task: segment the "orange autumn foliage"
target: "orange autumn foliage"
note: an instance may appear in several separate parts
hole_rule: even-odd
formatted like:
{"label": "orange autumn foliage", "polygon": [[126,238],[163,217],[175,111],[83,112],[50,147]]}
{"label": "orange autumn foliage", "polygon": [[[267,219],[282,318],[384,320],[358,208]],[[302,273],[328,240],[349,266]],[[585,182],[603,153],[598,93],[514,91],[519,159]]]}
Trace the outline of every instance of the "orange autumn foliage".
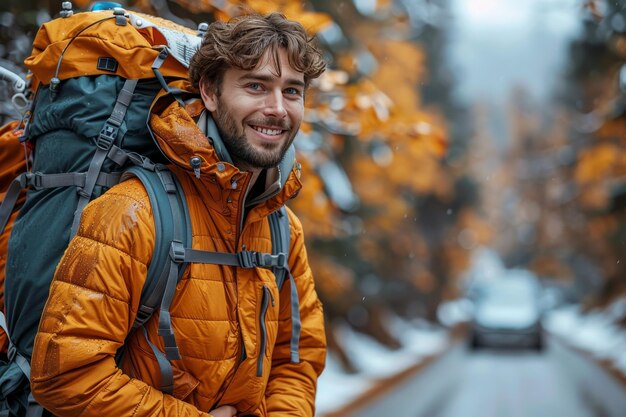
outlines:
{"label": "orange autumn foliage", "polygon": [[302,173],[301,180],[304,185],[298,197],[290,202],[289,205],[293,210],[297,212],[305,230],[307,230],[307,237],[312,238],[327,238],[339,236],[342,232],[339,222],[337,210],[329,199],[324,190],[324,186],[323,182],[306,158],[299,157]]}
{"label": "orange autumn foliage", "polygon": [[626,166],[623,165],[623,151],[616,145],[605,143],[583,151],[580,157],[575,172],[575,178],[577,182],[583,185],[599,181],[612,175],[619,171],[625,171]]}
{"label": "orange autumn foliage", "polygon": [[394,110],[399,113],[411,114],[419,109],[420,100],[417,92],[419,83],[425,76],[425,67],[423,50],[411,42],[383,39],[369,43],[368,48],[377,59],[379,64],[375,73],[371,75],[372,82],[381,90],[390,97],[394,104]]}
{"label": "orange autumn foliage", "polygon": [[570,280],[574,277],[574,273],[570,267],[561,260],[556,258],[555,256],[545,255],[540,255],[533,259],[530,265],[530,269],[539,276],[544,277],[550,277],[551,279],[564,280]]}
{"label": "orange autumn foliage", "polygon": [[[315,34],[322,30],[332,23],[332,19],[327,15],[323,13],[318,13],[305,10],[302,2],[295,0],[224,0],[220,1],[214,0],[175,0],[175,2],[187,10],[193,13],[213,13],[218,20],[228,20],[233,17],[254,11],[260,14],[266,14],[271,12],[278,11],[284,14],[290,19],[300,22],[309,34]],[[144,3],[148,0],[143,0]]]}
{"label": "orange autumn foliage", "polygon": [[352,291],[356,283],[356,278],[353,271],[327,257],[319,256],[309,258],[316,280],[316,286],[323,299],[340,303],[342,300],[346,300],[346,296]]}

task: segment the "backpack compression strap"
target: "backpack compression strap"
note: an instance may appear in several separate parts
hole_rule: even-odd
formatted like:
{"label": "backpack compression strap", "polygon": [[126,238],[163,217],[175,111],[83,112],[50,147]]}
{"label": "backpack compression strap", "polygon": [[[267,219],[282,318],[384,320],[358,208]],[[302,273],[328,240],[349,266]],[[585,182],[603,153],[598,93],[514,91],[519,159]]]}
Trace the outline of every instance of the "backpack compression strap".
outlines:
{"label": "backpack compression strap", "polygon": [[126,131],[126,126],[124,120],[126,113],[131,102],[135,88],[138,82],[138,79],[127,79],[118,95],[113,111],[103,126],[96,141],[97,148],[86,174],[86,182],[84,187],[78,189],[79,199],[75,213],[71,230],[71,236],[75,235],[78,229],[79,224],[83,209],[91,199],[93,190],[105,159],[108,155],[114,143],[125,135]]}
{"label": "backpack compression strap", "polygon": [[[87,173],[81,173],[75,172],[69,173],[49,174],[25,172],[21,174],[13,180],[6,193],[4,199],[0,205],[0,233],[3,232],[16,204],[18,198],[22,189],[29,187],[37,190],[41,189],[71,186],[84,187],[86,183]],[[109,188],[118,183],[122,173],[110,173],[100,172],[94,184]]]}

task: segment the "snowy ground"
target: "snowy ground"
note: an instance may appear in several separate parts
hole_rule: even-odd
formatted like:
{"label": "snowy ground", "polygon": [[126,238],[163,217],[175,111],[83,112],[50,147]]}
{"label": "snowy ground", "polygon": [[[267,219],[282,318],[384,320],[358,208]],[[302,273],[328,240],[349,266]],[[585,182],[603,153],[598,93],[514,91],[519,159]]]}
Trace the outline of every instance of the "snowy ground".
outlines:
{"label": "snowy ground", "polygon": [[389,323],[392,333],[399,337],[403,346],[400,350],[391,351],[370,337],[354,332],[347,326],[340,328],[340,335],[360,372],[353,374],[348,374],[343,372],[333,352],[329,352],[324,372],[318,381],[318,389],[316,402],[317,416],[322,417],[327,414],[336,411],[353,402],[378,382],[401,372],[417,364],[429,356],[440,352],[449,345],[449,333],[445,328],[433,326],[423,322],[411,323],[396,318]]}
{"label": "snowy ground", "polygon": [[575,305],[566,306],[556,309],[548,314],[544,323],[547,330],[565,340],[570,344],[591,354],[597,359],[606,361],[626,376],[626,329],[617,325],[618,321],[626,316],[626,297],[618,299],[603,310],[596,310],[586,314],[582,314],[579,306]]}
{"label": "snowy ground", "polygon": [[[352,331],[347,325],[341,329],[341,336],[360,371],[355,374],[345,374],[331,351],[328,356],[326,368],[319,381],[316,405],[318,417],[334,412],[353,402],[379,381],[399,373],[449,346],[450,339],[448,330],[421,322],[413,324],[396,319],[391,323],[393,334],[399,335],[403,345],[402,349],[393,352],[369,337]],[[546,314],[544,325],[547,331],[561,338],[573,346],[588,352],[598,359],[606,361],[626,376],[626,330],[616,325],[617,321],[626,316],[626,297],[618,300],[605,309],[582,314],[578,305],[570,305],[557,308]],[[441,310],[440,319],[448,325],[464,321],[466,317],[466,305],[464,301],[446,304]]]}
{"label": "snowy ground", "polygon": [[[359,371],[353,375],[344,373],[333,353],[329,351],[325,370],[319,380],[316,403],[317,417],[321,417],[339,410],[358,399],[374,385],[419,363],[426,358],[441,352],[449,346],[451,341],[449,329],[460,323],[470,321],[472,314],[472,304],[467,300],[459,300],[441,305],[438,320],[446,327],[420,322],[410,323],[397,318],[388,323],[392,334],[401,340],[403,348],[393,352],[369,337],[355,332],[347,325],[339,329],[341,338]],[[611,365],[626,376],[626,329],[617,325],[618,321],[626,318],[626,295],[604,309],[582,314],[579,305],[568,305],[551,308],[546,314],[543,322],[546,330],[572,345],[587,352]],[[488,280],[496,279],[510,272],[502,265],[494,251],[486,249],[476,252],[468,276]]]}
{"label": "snowy ground", "polygon": [[[379,381],[399,373],[449,346],[450,339],[448,330],[421,322],[413,324],[396,319],[391,323],[393,334],[399,335],[403,345],[402,349],[393,352],[369,337],[352,331],[347,325],[341,329],[341,336],[360,371],[355,374],[345,374],[331,351],[329,353],[325,370],[319,380],[316,404],[318,417],[334,412],[353,402]],[[616,325],[617,321],[626,316],[626,297],[618,300],[605,309],[582,314],[578,305],[569,305],[557,308],[547,313],[544,322],[546,330],[572,345],[589,353],[599,360],[605,360],[626,376],[626,330]],[[466,317],[466,305],[464,301],[446,304],[441,310],[440,319],[448,325],[464,321]]]}

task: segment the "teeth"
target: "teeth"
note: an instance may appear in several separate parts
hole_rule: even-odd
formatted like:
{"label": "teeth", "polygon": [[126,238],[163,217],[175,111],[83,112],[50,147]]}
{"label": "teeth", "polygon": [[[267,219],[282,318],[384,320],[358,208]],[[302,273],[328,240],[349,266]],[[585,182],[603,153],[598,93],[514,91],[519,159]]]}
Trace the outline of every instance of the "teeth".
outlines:
{"label": "teeth", "polygon": [[270,129],[263,128],[259,127],[252,127],[256,130],[264,134],[271,135],[273,136],[278,135],[282,133],[282,130]]}

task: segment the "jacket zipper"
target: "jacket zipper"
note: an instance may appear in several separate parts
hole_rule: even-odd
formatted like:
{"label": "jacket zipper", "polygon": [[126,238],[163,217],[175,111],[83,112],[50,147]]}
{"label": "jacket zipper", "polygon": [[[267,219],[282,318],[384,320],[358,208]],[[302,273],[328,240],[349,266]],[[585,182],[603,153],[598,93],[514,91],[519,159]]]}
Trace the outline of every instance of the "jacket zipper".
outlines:
{"label": "jacket zipper", "polygon": [[266,315],[269,304],[269,300],[271,299],[272,307],[275,304],[273,296],[270,289],[266,286],[263,286],[263,292],[261,304],[261,310],[259,318],[260,324],[260,344],[257,362],[257,377],[261,377],[263,373],[263,364],[264,358],[266,351],[267,340]]}
{"label": "jacket zipper", "polygon": [[[245,197],[247,196],[249,185],[249,178],[244,175],[242,179],[243,179],[243,186],[245,186],[245,191],[243,199],[241,199],[241,202],[237,212],[239,217],[238,220],[238,228],[235,232],[236,240],[236,247],[239,248],[239,240],[242,232],[244,219],[243,212],[245,208]],[[244,339],[243,331],[243,327],[239,319],[239,315],[237,313],[237,319],[240,324],[240,333],[241,355],[237,367],[236,372],[240,364],[247,358],[247,354]],[[239,178],[235,178],[231,183],[231,188],[236,189],[238,185]],[[237,286],[237,281],[235,278],[235,282]]]}
{"label": "jacket zipper", "polygon": [[[242,184],[244,188],[243,194],[240,200],[240,204],[238,208],[238,228],[236,231],[237,241],[243,232],[244,223],[245,203],[250,190],[250,175],[242,175]],[[231,181],[231,186],[234,190],[238,185],[238,179],[236,178],[232,183]]]}
{"label": "jacket zipper", "polygon": [[[240,341],[241,353],[237,364],[230,380],[226,385],[226,387],[221,394],[214,403],[214,407],[215,406],[219,405],[223,397],[227,392],[236,376],[238,370],[242,362],[247,359],[247,354],[244,340],[243,329],[239,318],[238,309],[237,311],[237,322],[240,323]],[[243,211],[244,203],[241,203],[240,207],[238,207],[239,219],[239,229],[235,231],[236,235],[236,247],[239,247],[239,239],[241,231],[243,224]],[[231,187],[236,188],[238,184],[237,178],[232,184],[231,182]],[[245,181],[246,189],[248,186],[249,181]],[[246,176],[243,176],[244,180],[248,180]],[[237,281],[235,278],[235,283],[237,286]],[[246,193],[247,196],[247,190]]]}

